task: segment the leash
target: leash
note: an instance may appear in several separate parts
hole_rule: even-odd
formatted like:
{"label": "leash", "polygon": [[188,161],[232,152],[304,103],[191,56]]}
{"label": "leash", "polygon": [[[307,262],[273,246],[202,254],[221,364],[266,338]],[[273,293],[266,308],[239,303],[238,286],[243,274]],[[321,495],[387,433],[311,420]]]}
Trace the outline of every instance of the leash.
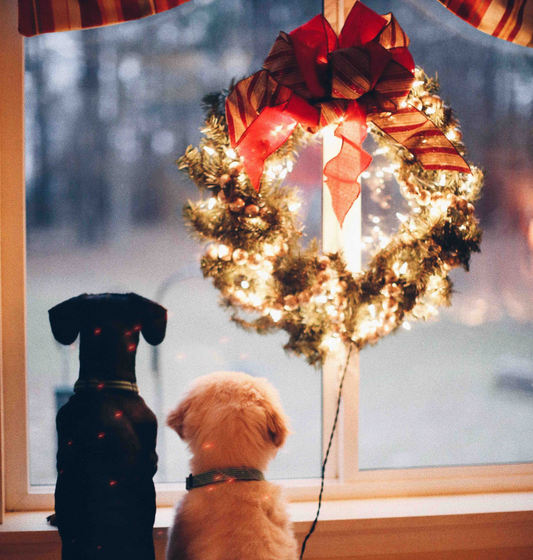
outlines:
{"label": "leash", "polygon": [[307,542],[315,530],[318,520],[320,512],[324,487],[325,475],[325,470],[338,420],[343,386],[351,354],[353,348],[353,344],[350,344],[350,346],[345,365],[344,370],[339,386],[339,390],[337,402],[336,412],[332,429],[329,440],[328,446],[322,466],[321,479],[321,487],[318,500],[318,507],[316,516],[311,527],[302,544],[300,556],[300,560],[302,560],[305,550]]}

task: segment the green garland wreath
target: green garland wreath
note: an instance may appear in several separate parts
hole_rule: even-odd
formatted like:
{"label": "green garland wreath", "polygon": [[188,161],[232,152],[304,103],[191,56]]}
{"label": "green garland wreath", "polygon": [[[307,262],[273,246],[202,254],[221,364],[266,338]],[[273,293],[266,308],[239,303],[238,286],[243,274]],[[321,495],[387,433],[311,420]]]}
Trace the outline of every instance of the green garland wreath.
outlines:
{"label": "green garland wreath", "polygon": [[[215,94],[205,98],[207,117],[199,148],[189,147],[177,163],[181,169],[185,169],[205,197],[184,207],[184,216],[194,235],[202,241],[211,243],[201,261],[203,276],[212,278],[222,297],[223,304],[233,310],[232,319],[242,326],[262,334],[281,329],[290,333],[285,350],[305,357],[310,364],[319,365],[341,342],[353,343],[359,350],[417,319],[426,319],[437,312],[438,306],[450,304],[452,285],[447,273],[458,265],[468,270],[471,253],[479,251],[481,232],[474,214],[473,203],[479,196],[483,180],[482,172],[473,166],[471,175],[454,172],[425,170],[412,154],[371,124],[368,130],[390,161],[390,166],[411,209],[408,216],[397,215],[403,223],[385,246],[376,250],[365,270],[356,274],[350,273],[340,252],[321,254],[315,241],[305,251],[299,244],[302,228],[296,212],[300,205],[295,189],[281,187],[282,181],[291,170],[299,149],[314,138],[298,127],[287,142],[266,161],[261,191],[254,190],[235,151],[231,149],[223,108],[224,94]],[[464,151],[458,122],[438,95],[438,83],[417,68],[414,85],[406,101],[429,116],[463,156]],[[243,319],[240,310],[252,314],[252,319]]]}

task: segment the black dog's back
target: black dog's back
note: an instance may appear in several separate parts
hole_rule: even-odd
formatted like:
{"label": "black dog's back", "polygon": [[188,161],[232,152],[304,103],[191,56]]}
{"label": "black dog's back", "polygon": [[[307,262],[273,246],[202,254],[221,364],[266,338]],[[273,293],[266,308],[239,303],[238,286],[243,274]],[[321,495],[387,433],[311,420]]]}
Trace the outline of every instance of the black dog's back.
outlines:
{"label": "black dog's back", "polygon": [[63,542],[63,559],[123,558],[147,560],[153,557],[152,529],[155,516],[155,493],[153,477],[157,469],[156,441],[157,420],[142,398],[133,392],[114,391],[76,393],[60,410],[57,417],[58,447],[57,461],[58,477],[56,488],[56,520]]}

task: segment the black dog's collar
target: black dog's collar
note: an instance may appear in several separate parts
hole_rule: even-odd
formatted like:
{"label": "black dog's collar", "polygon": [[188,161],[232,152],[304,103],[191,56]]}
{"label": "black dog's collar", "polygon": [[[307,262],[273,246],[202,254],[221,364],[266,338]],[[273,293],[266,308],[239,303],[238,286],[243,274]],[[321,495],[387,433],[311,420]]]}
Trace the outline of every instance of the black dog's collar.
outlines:
{"label": "black dog's collar", "polygon": [[228,483],[236,481],[264,481],[265,478],[262,472],[256,469],[244,467],[239,467],[237,468],[226,468],[202,473],[194,476],[191,473],[186,480],[186,490],[192,490],[192,489],[216,483],[220,483],[224,482]]}
{"label": "black dog's collar", "polygon": [[106,381],[94,379],[78,379],[74,386],[74,392],[77,393],[84,391],[100,391],[106,389],[117,389],[139,393],[137,383],[120,380],[106,380]]}

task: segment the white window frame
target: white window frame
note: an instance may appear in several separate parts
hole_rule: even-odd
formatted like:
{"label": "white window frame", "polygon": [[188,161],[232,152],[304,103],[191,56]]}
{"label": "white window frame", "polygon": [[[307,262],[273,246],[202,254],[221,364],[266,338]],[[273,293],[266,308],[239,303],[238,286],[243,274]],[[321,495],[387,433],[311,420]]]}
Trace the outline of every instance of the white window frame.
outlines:
{"label": "white window frame", "polygon": [[[24,62],[23,39],[18,33],[16,2],[3,0],[0,5],[0,318],[1,349],[0,354],[0,469],[1,473],[0,498],[0,523],[3,511],[53,510],[53,486],[31,487],[29,480],[29,451],[27,415],[26,340],[25,317],[25,273],[24,116]],[[325,500],[339,499],[490,492],[533,491],[533,464],[516,464],[359,471],[358,466],[358,415],[359,359],[353,353],[344,387],[341,415],[326,473]],[[347,259],[354,270],[360,266],[358,247],[354,247],[353,239],[360,237],[360,205],[356,205],[347,217],[343,231],[339,229],[331,208],[329,193],[325,188],[323,205],[324,247],[328,252],[344,247],[343,237],[352,240]],[[325,452],[335,413],[338,385],[346,354],[343,350],[325,363],[323,371],[323,439]],[[291,501],[317,500],[320,480],[281,480]],[[342,22],[353,0],[325,0],[326,16],[336,30]],[[184,492],[179,484],[157,484],[158,506],[172,506]],[[334,138],[327,138],[324,159],[329,160],[339,148]]]}

